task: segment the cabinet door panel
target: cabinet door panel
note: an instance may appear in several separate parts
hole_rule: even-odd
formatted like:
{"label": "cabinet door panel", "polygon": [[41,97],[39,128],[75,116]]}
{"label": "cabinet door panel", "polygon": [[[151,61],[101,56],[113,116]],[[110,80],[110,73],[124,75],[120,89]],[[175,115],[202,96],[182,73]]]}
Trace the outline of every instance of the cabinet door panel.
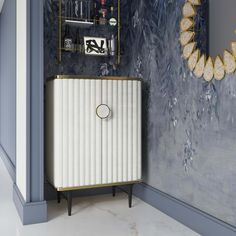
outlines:
{"label": "cabinet door panel", "polygon": [[102,83],[102,103],[108,105],[111,110],[111,116],[107,119],[102,120],[102,184],[121,182],[133,181],[141,179],[141,82],[128,80],[104,80]]}
{"label": "cabinet door panel", "polygon": [[[79,142],[78,148],[79,155],[75,156],[74,157],[78,164],[79,169],[75,167],[79,172],[79,178],[77,183],[74,183],[74,186],[85,186],[90,185],[101,184],[101,125],[101,121],[96,115],[96,108],[101,102],[101,80],[84,80],[74,80],[79,88],[76,92],[78,92],[79,102],[79,108],[74,108],[79,110],[79,114],[78,116],[79,130],[75,132],[77,133],[79,138]],[[75,143],[76,146],[78,143]]]}
{"label": "cabinet door panel", "polygon": [[[113,140],[112,139],[112,126],[111,117],[102,120],[102,183],[104,184],[113,182],[112,179],[112,152],[111,154]],[[111,108],[112,96],[111,85],[112,85],[111,81],[105,80],[103,81],[102,82],[102,104],[106,104],[110,108]]]}
{"label": "cabinet door panel", "polygon": [[[48,97],[53,101],[48,102],[47,107],[48,111],[53,110],[53,113],[48,112],[47,123],[48,134],[47,140],[52,139],[54,140],[53,145],[47,145],[48,152],[47,150],[48,169],[54,173],[50,180],[56,188],[65,187],[75,187],[99,184],[102,184],[101,177],[102,177],[101,170],[101,149],[102,145],[101,138],[102,133],[101,126],[101,119],[96,116],[96,107],[101,104],[101,80],[73,79],[63,79],[49,82],[48,81],[47,90]],[[51,133],[53,137],[49,136]]]}

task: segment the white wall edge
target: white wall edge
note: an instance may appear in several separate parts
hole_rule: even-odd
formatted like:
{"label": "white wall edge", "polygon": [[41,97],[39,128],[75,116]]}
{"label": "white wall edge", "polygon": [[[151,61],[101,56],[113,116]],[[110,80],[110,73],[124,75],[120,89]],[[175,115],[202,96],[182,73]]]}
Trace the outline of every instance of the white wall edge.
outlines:
{"label": "white wall edge", "polygon": [[16,12],[16,38],[17,36],[16,49],[17,53],[16,54],[16,183],[25,201],[28,202],[29,200],[29,194],[28,172],[29,148],[29,124],[28,126],[29,118],[29,106],[28,102],[29,92],[29,83],[28,79],[29,75],[28,67],[29,53],[30,48],[28,44],[29,43],[28,36],[28,0],[17,1]]}
{"label": "white wall edge", "polygon": [[0,14],[1,12],[3,7],[4,1],[5,0],[0,0]]}

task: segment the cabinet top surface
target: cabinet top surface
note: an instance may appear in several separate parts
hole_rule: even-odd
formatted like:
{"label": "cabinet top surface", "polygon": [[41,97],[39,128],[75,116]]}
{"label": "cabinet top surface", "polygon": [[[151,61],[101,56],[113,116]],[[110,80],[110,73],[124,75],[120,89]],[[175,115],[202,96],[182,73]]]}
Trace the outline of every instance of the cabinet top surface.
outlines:
{"label": "cabinet top surface", "polygon": [[142,79],[140,78],[131,77],[119,76],[92,76],[76,75],[54,75],[56,76],[49,77],[48,80],[51,81],[49,80],[64,79],[84,79],[101,80],[127,80],[138,81],[142,81]]}

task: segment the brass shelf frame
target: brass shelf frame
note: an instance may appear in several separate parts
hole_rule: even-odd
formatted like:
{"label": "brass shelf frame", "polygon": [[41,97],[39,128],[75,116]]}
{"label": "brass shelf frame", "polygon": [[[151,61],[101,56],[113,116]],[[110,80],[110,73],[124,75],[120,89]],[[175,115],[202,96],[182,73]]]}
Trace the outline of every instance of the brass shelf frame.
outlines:
{"label": "brass shelf frame", "polygon": [[[63,50],[62,43],[62,21],[69,18],[62,16],[62,0],[58,0],[58,10],[59,8],[58,17],[58,50],[57,48],[58,54],[58,64],[60,64],[62,60],[62,54]],[[121,61],[121,44],[120,46],[121,40],[121,3],[120,1],[122,0],[117,0],[118,6],[118,10],[117,8],[118,13],[118,17],[117,22],[118,20],[117,31],[117,46],[116,65],[120,65]],[[96,24],[92,25],[90,26],[96,27]],[[74,51],[72,50],[67,50],[70,51]],[[71,18],[72,20],[75,18]],[[74,52],[76,52],[75,50]]]}

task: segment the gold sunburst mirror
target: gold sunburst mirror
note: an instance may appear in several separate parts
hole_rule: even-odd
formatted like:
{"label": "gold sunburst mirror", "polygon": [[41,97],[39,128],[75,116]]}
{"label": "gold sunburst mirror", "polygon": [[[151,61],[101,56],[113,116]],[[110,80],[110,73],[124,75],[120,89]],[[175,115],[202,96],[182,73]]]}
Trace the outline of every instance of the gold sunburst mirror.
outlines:
{"label": "gold sunburst mirror", "polygon": [[[235,12],[236,6],[236,0],[186,0],[183,6],[182,12],[183,16],[180,25],[181,34],[180,35],[180,40],[183,50],[183,57],[187,62],[189,69],[193,72],[195,76],[199,78],[203,77],[207,81],[211,81],[212,79],[221,80],[228,74],[234,73],[236,69],[236,16]],[[204,31],[206,35],[204,35],[206,43],[204,51],[199,44],[199,34],[202,34]],[[203,20],[205,28],[205,32],[204,30],[197,21],[203,17],[207,17]],[[198,16],[204,8],[205,14],[200,16]]]}

